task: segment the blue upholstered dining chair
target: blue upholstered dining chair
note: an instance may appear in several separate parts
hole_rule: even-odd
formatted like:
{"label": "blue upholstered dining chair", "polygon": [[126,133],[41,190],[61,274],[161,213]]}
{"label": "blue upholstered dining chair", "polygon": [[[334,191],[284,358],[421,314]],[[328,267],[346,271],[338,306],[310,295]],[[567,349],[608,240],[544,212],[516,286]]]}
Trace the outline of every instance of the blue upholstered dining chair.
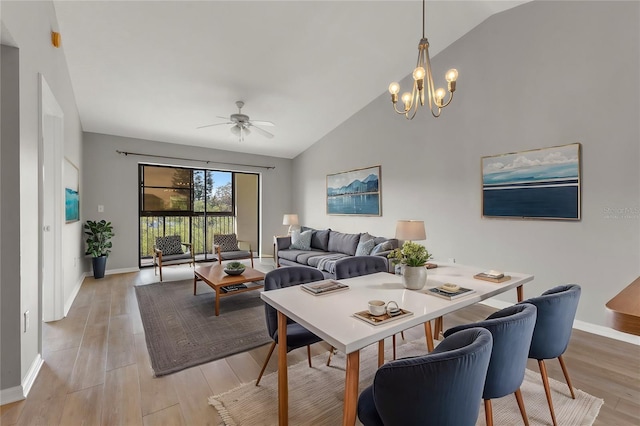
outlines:
{"label": "blue upholstered dining chair", "polygon": [[491,400],[514,393],[525,425],[529,425],[520,389],[524,378],[531,341],[536,320],[536,307],[530,304],[520,304],[508,307],[492,314],[486,320],[470,324],[453,327],[444,333],[445,337],[452,335],[471,327],[481,327],[490,331],[493,337],[493,347],[482,397],[484,401],[486,426],[493,426],[493,421]]}
{"label": "blue upholstered dining chair", "polygon": [[[268,272],[265,276],[265,280],[264,291],[268,291],[302,284],[317,281],[323,280],[324,276],[321,271],[314,268],[302,266],[293,266],[289,267],[284,267]],[[311,367],[311,360],[310,345],[318,342],[322,340],[317,336],[292,320],[287,318],[287,352],[307,345],[307,352],[309,367]],[[256,382],[256,387],[259,384],[268,363],[278,342],[278,329],[277,310],[269,305],[265,303],[265,313],[267,329],[269,334],[273,341],[268,354]]]}
{"label": "blue upholstered dining chair", "polygon": [[[337,280],[350,278],[382,272],[388,272],[388,260],[381,256],[353,256],[337,260],[335,264],[335,275]],[[393,359],[396,360],[396,337],[394,334],[393,339]],[[401,336],[404,340],[404,334],[402,331]],[[328,366],[330,361],[329,359],[327,364]]]}
{"label": "blue upholstered dining chair", "polygon": [[541,296],[528,299],[520,303],[529,303],[537,306],[537,318],[528,358],[537,359],[552,419],[553,425],[557,425],[552,401],[547,372],[544,360],[558,358],[572,398],[576,399],[566,366],[562,357],[568,346],[581,293],[581,286],[573,284],[555,287],[545,292]]}
{"label": "blue upholstered dining chair", "polygon": [[386,363],[377,370],[373,383],[360,394],[357,407],[359,420],[366,426],[382,426],[386,425],[421,426],[435,425],[440,426],[458,426],[475,425],[478,415],[482,393],[492,348],[492,335],[484,328],[471,328],[452,335],[445,339],[430,353],[423,356],[400,359]]}

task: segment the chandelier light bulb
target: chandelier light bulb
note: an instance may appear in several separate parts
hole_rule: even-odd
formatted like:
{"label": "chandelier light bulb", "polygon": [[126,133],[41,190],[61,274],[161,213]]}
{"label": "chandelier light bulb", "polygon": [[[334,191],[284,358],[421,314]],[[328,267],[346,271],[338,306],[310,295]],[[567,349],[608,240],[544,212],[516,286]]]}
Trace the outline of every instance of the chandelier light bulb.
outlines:
{"label": "chandelier light bulb", "polygon": [[399,93],[400,87],[398,83],[396,82],[392,82],[389,86],[388,91],[389,89],[390,94],[395,95]]}
{"label": "chandelier light bulb", "polygon": [[451,69],[447,71],[446,76],[446,81],[449,82],[454,82],[457,80],[458,76],[458,71],[455,69]]}
{"label": "chandelier light bulb", "polygon": [[424,79],[426,72],[424,68],[422,67],[416,67],[413,72],[413,77],[415,81]]}
{"label": "chandelier light bulb", "polygon": [[435,96],[438,101],[442,101],[444,98],[446,93],[444,89],[442,88],[438,88],[435,93]]}
{"label": "chandelier light bulb", "polygon": [[411,101],[412,96],[411,93],[407,92],[404,92],[401,98],[405,105],[409,105]]}

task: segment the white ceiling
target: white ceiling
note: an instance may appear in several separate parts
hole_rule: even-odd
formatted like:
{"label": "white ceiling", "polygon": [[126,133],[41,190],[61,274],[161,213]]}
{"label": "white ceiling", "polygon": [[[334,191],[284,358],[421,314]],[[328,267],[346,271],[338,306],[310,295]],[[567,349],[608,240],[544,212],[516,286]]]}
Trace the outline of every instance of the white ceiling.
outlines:
{"label": "white ceiling", "polygon": [[[422,7],[419,1],[56,1],[55,5],[62,42],[84,131],[289,158],[295,157],[384,92],[391,81],[402,79],[412,71],[417,57],[417,45],[422,33]],[[491,15],[518,5],[526,1],[448,1],[427,1],[427,20],[426,35],[430,40],[432,57]],[[236,113],[235,100],[245,100],[243,112],[253,119],[273,121],[277,127],[267,129],[276,135],[269,140],[254,131],[241,143],[226,125],[200,129],[196,127],[225,121],[216,117]],[[465,70],[459,70],[462,88]],[[436,76],[440,83],[444,85],[444,76]]]}

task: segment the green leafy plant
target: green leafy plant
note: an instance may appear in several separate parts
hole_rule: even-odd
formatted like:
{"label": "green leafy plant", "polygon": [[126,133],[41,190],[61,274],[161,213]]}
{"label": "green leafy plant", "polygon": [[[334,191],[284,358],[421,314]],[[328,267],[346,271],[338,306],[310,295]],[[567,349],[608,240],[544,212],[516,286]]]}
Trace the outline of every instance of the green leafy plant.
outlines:
{"label": "green leafy plant", "polygon": [[226,269],[231,270],[241,270],[245,269],[245,265],[244,264],[240,262],[234,261],[235,262],[230,262],[227,264],[226,265]]}
{"label": "green leafy plant", "polygon": [[86,240],[87,248],[85,254],[93,257],[108,256],[111,250],[112,246],[110,239],[114,236],[112,224],[104,220],[96,221],[87,220],[84,225],[85,233],[88,236]]}
{"label": "green leafy plant", "polygon": [[393,250],[387,257],[391,260],[394,265],[398,263],[416,267],[425,265],[425,264],[432,256],[424,246],[410,241],[405,241],[402,247]]}

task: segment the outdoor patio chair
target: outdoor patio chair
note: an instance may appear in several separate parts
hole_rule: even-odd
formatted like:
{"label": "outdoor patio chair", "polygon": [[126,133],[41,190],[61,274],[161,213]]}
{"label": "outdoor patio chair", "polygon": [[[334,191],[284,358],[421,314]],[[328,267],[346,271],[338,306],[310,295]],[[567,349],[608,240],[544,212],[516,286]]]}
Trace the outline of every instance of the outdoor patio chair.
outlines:
{"label": "outdoor patio chair", "polygon": [[[222,261],[227,261],[231,260],[236,261],[243,259],[250,259],[252,268],[254,266],[252,249],[250,243],[238,240],[236,234],[218,234],[214,235],[213,251],[217,256],[219,263],[222,264]],[[248,244],[248,250],[241,250],[239,246],[241,242]]]}
{"label": "outdoor patio chair", "polygon": [[154,276],[159,268],[160,273],[160,281],[163,281],[162,267],[165,266],[188,263],[193,266],[195,265],[195,259],[191,243],[182,242],[180,235],[173,235],[171,236],[157,237],[153,250]]}

